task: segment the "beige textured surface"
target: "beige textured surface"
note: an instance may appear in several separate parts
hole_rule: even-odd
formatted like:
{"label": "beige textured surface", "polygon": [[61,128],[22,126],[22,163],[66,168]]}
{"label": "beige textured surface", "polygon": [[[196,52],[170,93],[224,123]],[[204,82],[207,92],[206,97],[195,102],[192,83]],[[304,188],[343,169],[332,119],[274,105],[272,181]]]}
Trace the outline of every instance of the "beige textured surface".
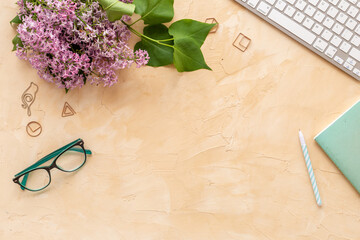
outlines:
{"label": "beige textured surface", "polygon": [[[115,87],[106,89],[90,85],[67,94],[40,79],[27,63],[18,59],[10,50],[14,31],[7,23],[16,13],[15,0],[1,1],[0,74],[1,79],[0,146],[0,239],[169,239],[173,240],[198,239],[260,240],[305,239],[353,240],[360,239],[360,196],[311,138],[360,98],[360,84],[230,0],[176,0],[176,19],[191,18],[204,21],[208,17],[215,17],[221,24],[217,33],[210,35],[202,49],[213,72],[204,70],[191,73],[177,73],[173,67],[132,69],[119,72],[120,81]],[[87,147],[93,150],[94,155],[81,170],[72,175],[54,171],[52,184],[45,191],[38,193],[23,192],[11,180],[14,174],[28,166],[39,157],[79,137],[83,138]],[[304,130],[323,202],[323,208],[318,208],[315,202],[297,136],[298,128]],[[32,80],[40,87],[30,118],[21,106],[21,95]],[[230,45],[240,31],[254,40],[244,54]],[[27,137],[25,130],[26,124],[34,119],[43,125],[43,133],[37,138]],[[76,115],[66,118],[60,117],[65,100],[75,109]]]}

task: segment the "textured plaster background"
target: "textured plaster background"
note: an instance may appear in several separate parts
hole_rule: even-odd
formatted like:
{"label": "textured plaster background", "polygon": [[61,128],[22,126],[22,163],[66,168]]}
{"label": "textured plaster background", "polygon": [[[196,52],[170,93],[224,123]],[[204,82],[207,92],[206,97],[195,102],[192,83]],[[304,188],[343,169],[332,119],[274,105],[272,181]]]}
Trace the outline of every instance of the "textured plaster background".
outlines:
{"label": "textured plaster background", "polygon": [[[278,240],[285,239],[314,240],[360,240],[360,196],[312,139],[320,131],[360,98],[360,84],[230,0],[175,0],[175,19],[190,18],[202,21],[209,17],[215,17],[220,23],[218,32],[209,36],[202,48],[205,58],[213,71],[202,70],[190,73],[178,73],[173,67],[130,69],[119,72],[119,83],[111,88],[88,86],[67,94],[40,79],[28,63],[20,60],[11,51],[11,40],[16,32],[8,24],[16,12],[15,0],[0,2],[0,77],[1,81],[0,94],[0,239],[135,239],[208,240],[216,239],[239,240]],[[13,175],[49,152],[79,137],[84,138],[85,145],[95,153],[83,168],[73,175],[53,170],[51,186],[39,193],[24,192],[11,181]],[[317,208],[299,144],[297,132],[300,127],[304,131],[323,203],[323,208]],[[21,95],[33,80],[40,88],[29,118],[21,105]],[[249,48],[244,54],[230,45],[240,31],[253,39]],[[43,132],[37,139],[27,136],[25,129],[27,123],[34,120],[42,124]],[[78,114],[67,118],[61,118],[62,108],[66,100]]]}

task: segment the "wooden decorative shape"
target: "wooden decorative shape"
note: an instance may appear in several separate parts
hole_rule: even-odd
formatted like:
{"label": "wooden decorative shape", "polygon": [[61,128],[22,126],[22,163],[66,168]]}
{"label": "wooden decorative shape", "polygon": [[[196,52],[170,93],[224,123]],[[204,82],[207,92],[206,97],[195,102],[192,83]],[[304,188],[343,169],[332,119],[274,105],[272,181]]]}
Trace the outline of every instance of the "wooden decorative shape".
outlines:
{"label": "wooden decorative shape", "polygon": [[219,25],[218,21],[214,18],[207,18],[205,21],[205,23],[212,24],[216,23],[216,24],[209,33],[216,33],[218,29]]}
{"label": "wooden decorative shape", "polygon": [[28,123],[26,127],[26,131],[28,135],[32,137],[36,137],[40,135],[42,131],[42,127],[39,122],[34,121],[32,121]]}
{"label": "wooden decorative shape", "polygon": [[73,109],[69,104],[68,102],[65,102],[62,113],[62,117],[65,117],[72,116],[76,113]]}
{"label": "wooden decorative shape", "polygon": [[23,103],[22,106],[25,109],[27,109],[27,112],[28,116],[31,116],[31,110],[30,108],[33,103],[34,103],[36,96],[37,93],[39,88],[38,85],[32,82],[31,82],[30,86],[26,89],[22,95],[21,99]]}
{"label": "wooden decorative shape", "polygon": [[241,32],[237,37],[233,43],[233,46],[239,49],[240,51],[245,52],[249,45],[250,45],[251,41],[252,40],[243,34]]}

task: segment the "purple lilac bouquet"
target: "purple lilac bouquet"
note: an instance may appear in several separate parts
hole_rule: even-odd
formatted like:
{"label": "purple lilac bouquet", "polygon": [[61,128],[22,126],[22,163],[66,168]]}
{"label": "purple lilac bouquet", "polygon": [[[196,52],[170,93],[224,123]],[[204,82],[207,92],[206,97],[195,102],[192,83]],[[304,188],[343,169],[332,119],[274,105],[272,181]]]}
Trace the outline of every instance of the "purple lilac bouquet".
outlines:
{"label": "purple lilac bouquet", "polygon": [[[17,54],[22,59],[28,60],[33,67],[38,70],[40,77],[66,90],[81,87],[88,81],[92,84],[110,86],[117,82],[116,70],[129,67],[134,63],[139,67],[145,65],[156,67],[173,64],[179,72],[192,71],[200,69],[212,70],[205,62],[201,48],[208,34],[215,24],[208,24],[189,19],[181,19],[172,23],[169,27],[163,24],[170,22],[174,16],[174,0],[18,0],[20,11],[10,22],[16,24],[18,33],[12,41]],[[140,41],[135,44],[134,49],[130,48],[127,43],[130,37],[131,33],[139,37]],[[144,24],[143,32],[139,31],[132,26],[141,20]],[[130,24],[131,17],[134,13],[141,16]]]}
{"label": "purple lilac bouquet", "polygon": [[[147,51],[139,49],[135,51],[129,47],[127,43],[130,37],[130,32],[125,22],[131,19],[125,14],[120,21],[110,22],[106,13],[96,0],[20,0],[16,3],[21,7],[18,16],[18,25],[17,30],[18,34],[13,42],[18,57],[29,61],[33,68],[37,69],[39,76],[49,82],[54,83],[59,87],[68,90],[83,86],[87,81],[96,85],[111,86],[117,82],[116,70],[130,67],[134,62],[138,67],[148,64],[149,58]],[[127,3],[132,0],[120,0]]]}

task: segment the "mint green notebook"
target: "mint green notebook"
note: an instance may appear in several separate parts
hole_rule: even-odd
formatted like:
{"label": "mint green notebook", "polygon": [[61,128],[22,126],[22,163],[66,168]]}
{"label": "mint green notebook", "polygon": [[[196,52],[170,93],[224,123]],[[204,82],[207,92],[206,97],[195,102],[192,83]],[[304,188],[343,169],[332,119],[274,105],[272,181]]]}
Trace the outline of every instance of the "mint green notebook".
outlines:
{"label": "mint green notebook", "polygon": [[322,148],[335,164],[356,189],[360,194],[360,101],[359,101],[315,137],[316,141]]}

